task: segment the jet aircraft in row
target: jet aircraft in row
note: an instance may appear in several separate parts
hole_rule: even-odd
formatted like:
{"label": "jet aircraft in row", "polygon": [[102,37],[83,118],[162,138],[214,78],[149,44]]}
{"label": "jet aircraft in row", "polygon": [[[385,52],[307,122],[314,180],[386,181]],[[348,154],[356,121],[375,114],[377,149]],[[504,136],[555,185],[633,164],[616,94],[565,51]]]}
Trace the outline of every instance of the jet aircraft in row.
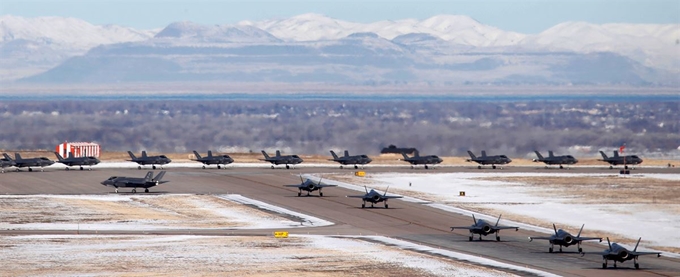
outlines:
{"label": "jet aircraft in row", "polygon": [[290,185],[285,185],[285,187],[294,187],[299,189],[298,196],[299,198],[302,194],[303,190],[307,192],[307,196],[310,196],[310,193],[317,190],[319,191],[319,196],[323,198],[323,194],[322,189],[326,187],[337,187],[337,185],[322,184],[322,179],[320,179],[317,183],[312,180],[308,178],[304,181],[301,175],[300,177],[301,182],[300,184]]}
{"label": "jet aircraft in row", "polygon": [[548,157],[543,157],[538,151],[534,151],[537,156],[537,159],[534,159],[533,162],[542,162],[546,164],[547,165],[559,165],[559,168],[562,169],[564,168],[563,165],[572,165],[578,163],[578,160],[571,155],[567,155],[555,156],[552,151],[548,151]]}
{"label": "jet aircraft in row", "polygon": [[280,151],[278,150],[276,151],[276,155],[272,157],[271,157],[263,150],[261,151],[264,157],[262,160],[272,163],[271,168],[274,169],[276,164],[277,165],[285,165],[286,169],[290,169],[290,166],[293,165],[299,164],[303,162],[303,159],[301,158],[297,155],[281,155]]}
{"label": "jet aircraft in row", "polygon": [[200,162],[204,164],[202,167],[204,170],[206,167],[206,165],[217,165],[217,169],[221,169],[222,166],[225,166],[234,162],[234,160],[228,155],[219,155],[213,156],[212,151],[209,150],[206,157],[202,157],[197,151],[193,151],[194,155],[195,155],[196,159],[193,160],[196,161]]}
{"label": "jet aircraft in row", "polygon": [[478,234],[480,242],[482,239],[482,235],[485,236],[496,233],[496,241],[500,241],[501,239],[499,235],[500,231],[506,229],[514,229],[518,232],[519,227],[513,226],[503,226],[498,224],[501,218],[500,214],[497,221],[494,226],[489,222],[483,219],[477,220],[473,214],[472,216],[474,224],[470,226],[454,227],[450,227],[452,231],[456,229],[465,229],[469,230],[469,241],[472,241],[474,234]]}
{"label": "jet aircraft in row", "polygon": [[548,237],[529,237],[529,241],[538,240],[548,240],[550,244],[549,251],[552,254],[554,245],[559,245],[559,252],[562,252],[562,247],[568,247],[572,245],[578,245],[578,252],[583,252],[583,249],[581,247],[581,242],[589,240],[598,240],[602,243],[602,238],[598,237],[580,237],[581,233],[585,224],[584,223],[576,236],[574,236],[568,232],[561,229],[558,230],[553,223],[555,234]]}
{"label": "jet aircraft in row", "polygon": [[435,155],[420,156],[418,151],[416,150],[413,157],[409,157],[406,153],[402,153],[404,159],[403,160],[411,164],[411,168],[415,168],[415,166],[420,165],[424,165],[425,170],[426,169],[430,169],[428,165],[434,165],[439,164],[443,161],[439,156]]}
{"label": "jet aircraft in row", "polygon": [[57,162],[64,164],[66,166],[65,170],[70,170],[70,167],[79,166],[79,170],[84,170],[83,166],[89,166],[88,170],[91,170],[92,165],[96,165],[100,163],[100,160],[95,157],[73,157],[73,153],[69,152],[68,158],[64,159],[58,152],[54,152],[57,158]]}
{"label": "jet aircraft in row", "polygon": [[50,166],[55,162],[45,157],[29,158],[23,159],[19,153],[15,153],[15,160],[5,153],[3,155],[7,161],[6,163],[13,164],[17,169],[17,171],[20,171],[20,168],[27,167],[29,172],[34,170],[32,169],[36,167],[40,167],[43,172],[45,167]]}
{"label": "jet aircraft in row", "polygon": [[146,150],[141,152],[141,157],[136,157],[131,151],[127,151],[130,157],[132,162],[139,164],[138,169],[142,170],[142,166],[148,165],[152,165],[152,169],[156,169],[157,164],[162,169],[164,165],[170,163],[172,160],[167,157],[168,156],[163,155],[151,156],[147,156]]}
{"label": "jet aircraft in row", "polygon": [[493,169],[496,169],[496,165],[501,165],[508,164],[513,161],[505,155],[487,156],[485,151],[483,150],[480,157],[475,156],[471,151],[467,151],[470,157],[470,159],[465,160],[468,162],[475,162],[479,164],[477,169],[481,169],[483,165],[491,165]]}
{"label": "jet aircraft in row", "polygon": [[[606,270],[608,263],[609,259],[614,261],[614,268],[618,267],[617,266],[617,262],[622,263],[629,260],[633,260],[635,269],[639,269],[640,267],[638,261],[639,256],[648,255],[657,255],[657,257],[661,257],[661,252],[653,252],[637,251],[641,238],[641,236],[637,242],[635,248],[631,251],[620,245],[616,243],[611,243],[607,236],[608,248],[602,252],[598,253],[588,253],[593,254],[602,255],[603,259],[602,268]],[[587,253],[582,253],[583,256]]]}
{"label": "jet aircraft in row", "polygon": [[404,196],[388,196],[387,194],[388,186],[385,191],[383,195],[373,189],[369,191],[365,185],[366,194],[362,195],[350,195],[345,197],[354,198],[361,198],[363,202],[361,208],[365,208],[367,202],[371,203],[371,208],[373,208],[376,203],[384,202],[385,210],[389,207],[387,202],[389,199],[402,198]]}
{"label": "jet aircraft in row", "polygon": [[636,155],[632,155],[620,156],[618,151],[613,151],[613,157],[609,157],[602,151],[600,151],[602,158],[600,161],[602,161],[606,162],[610,164],[610,169],[613,169],[613,166],[620,165],[624,165],[625,169],[628,169],[628,165],[632,165],[632,166],[640,164],[644,161]]}
{"label": "jet aircraft in row", "polygon": [[344,152],[344,156],[340,157],[334,152],[335,151],[330,150],[331,155],[334,158],[329,160],[332,161],[337,162],[342,165],[340,165],[340,169],[347,165],[354,165],[354,169],[358,169],[359,165],[363,166],[371,162],[373,160],[366,155],[356,155],[350,156],[348,151],[346,149]]}

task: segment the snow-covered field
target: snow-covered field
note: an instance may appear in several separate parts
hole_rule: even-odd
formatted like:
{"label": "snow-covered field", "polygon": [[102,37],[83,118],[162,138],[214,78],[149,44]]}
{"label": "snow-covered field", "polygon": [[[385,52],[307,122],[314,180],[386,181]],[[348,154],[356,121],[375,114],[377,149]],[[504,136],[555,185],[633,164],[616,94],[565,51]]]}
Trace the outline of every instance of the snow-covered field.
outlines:
{"label": "snow-covered field", "polygon": [[298,213],[238,195],[206,195],[173,194],[169,195],[0,195],[0,229],[44,229],[67,230],[148,230],[171,229],[250,229],[295,228],[310,226],[326,226],[334,223],[322,219]]}
{"label": "snow-covered field", "polygon": [[[358,238],[317,236],[292,236],[283,240],[272,237],[202,236],[108,236],[86,235],[31,235],[27,236],[0,236],[0,269],[9,276],[26,275],[37,276],[75,275],[99,276],[162,275],[189,276],[240,276],[247,275],[270,276],[309,276],[332,275],[365,276],[512,276],[507,273],[442,257],[452,257],[503,268],[508,268],[542,276],[552,276],[547,273],[526,268],[496,262],[482,258],[424,247],[397,240],[381,237]],[[411,251],[437,253],[439,257]]]}
{"label": "snow-covered field", "polygon": [[[495,219],[502,212],[504,220],[500,223],[519,222],[521,227],[547,233],[553,233],[551,222],[575,235],[581,225],[585,224],[583,234],[589,236],[609,236],[612,240],[632,244],[638,237],[642,237],[641,245],[680,254],[680,202],[680,174],[651,174],[624,176],[608,174],[530,173],[502,173],[484,172],[480,173],[409,174],[388,173],[371,175],[366,178],[323,176],[343,180],[337,184],[347,188],[364,191],[363,184],[383,190],[389,185],[389,192],[406,196],[405,201],[424,202],[428,205],[453,212],[469,215],[474,212],[478,218]],[[465,191],[466,197],[459,196],[459,191]]]}

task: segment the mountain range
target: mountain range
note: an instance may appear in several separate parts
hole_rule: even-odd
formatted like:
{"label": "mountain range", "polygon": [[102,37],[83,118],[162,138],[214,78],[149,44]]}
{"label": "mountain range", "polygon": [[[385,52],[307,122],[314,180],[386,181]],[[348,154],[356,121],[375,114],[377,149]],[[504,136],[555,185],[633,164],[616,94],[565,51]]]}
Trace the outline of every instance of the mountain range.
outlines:
{"label": "mountain range", "polygon": [[80,83],[198,81],[281,82],[313,82],[373,85],[407,83],[452,84],[587,84],[680,85],[680,24],[594,24],[583,22],[564,22],[537,34],[523,34],[485,25],[467,16],[459,15],[439,15],[423,20],[410,19],[361,23],[339,20],[316,14],[304,14],[290,18],[259,21],[244,21],[231,25],[204,25],[191,22],[176,22],[158,30],[141,30],[113,25],[97,26],[79,19],[55,17],[26,18],[0,15],[0,81],[24,83]]}

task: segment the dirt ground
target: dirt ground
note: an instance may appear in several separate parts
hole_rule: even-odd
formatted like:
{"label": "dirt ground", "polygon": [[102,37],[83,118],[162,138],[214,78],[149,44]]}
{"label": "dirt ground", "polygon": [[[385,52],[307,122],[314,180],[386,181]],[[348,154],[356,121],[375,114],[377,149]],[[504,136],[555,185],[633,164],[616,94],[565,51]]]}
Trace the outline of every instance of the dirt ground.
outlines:
{"label": "dirt ground", "polygon": [[50,223],[69,224],[110,224],[114,223],[141,224],[162,227],[205,228],[222,228],[249,227],[246,222],[229,219],[229,214],[239,213],[258,218],[284,221],[285,219],[250,207],[209,195],[158,195],[154,196],[142,196],[110,198],[51,197],[41,196],[0,197],[0,220],[9,224]]}
{"label": "dirt ground", "polygon": [[[308,276],[506,276],[508,274],[442,258],[351,239],[329,238],[291,237],[283,239],[270,237],[210,237],[188,236],[70,236],[0,236],[0,265],[4,276],[45,276],[66,275],[109,276]],[[438,268],[433,272],[412,265],[421,262]]]}
{"label": "dirt ground", "polygon": [[[372,164],[403,165],[409,165],[402,161],[403,156],[395,154],[382,154],[378,156],[370,156],[373,160]],[[261,153],[221,153],[222,154],[227,154],[239,163],[262,163],[263,157]],[[445,157],[443,155],[441,165],[458,166],[473,166],[477,164],[465,161],[470,157],[461,157],[457,156]],[[680,161],[676,160],[658,159],[651,159],[642,157],[644,161],[642,167],[649,166],[660,167],[664,167],[669,165],[680,166]],[[125,161],[130,159],[129,155],[125,152],[102,152],[100,159],[103,161],[116,162]],[[337,163],[327,160],[333,157],[329,155],[306,155],[300,154],[306,163],[329,164],[337,165]],[[175,162],[188,162],[196,157],[191,153],[157,153],[149,152],[148,155],[159,155],[163,154],[167,156]],[[46,157],[54,160],[56,155],[51,151],[18,151],[23,158],[38,157]],[[578,166],[608,166],[604,162],[598,161],[598,157],[590,158],[579,158]],[[542,163],[536,163],[529,159],[512,158],[513,162],[508,166],[542,166]],[[9,150],[2,150],[12,156],[15,151]],[[134,153],[139,156],[141,153]],[[215,155],[220,153],[212,153]]]}

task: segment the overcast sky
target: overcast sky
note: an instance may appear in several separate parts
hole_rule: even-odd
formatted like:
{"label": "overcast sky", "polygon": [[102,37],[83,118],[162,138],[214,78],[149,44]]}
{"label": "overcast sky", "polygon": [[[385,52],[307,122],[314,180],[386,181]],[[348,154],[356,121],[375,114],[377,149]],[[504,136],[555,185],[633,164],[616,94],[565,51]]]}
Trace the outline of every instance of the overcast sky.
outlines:
{"label": "overcast sky", "polygon": [[425,1],[374,0],[360,1],[356,0],[338,1],[254,1],[180,0],[171,1],[149,0],[0,0],[0,13],[27,17],[48,16],[72,17],[82,19],[94,24],[113,24],[143,29],[162,28],[172,22],[186,20],[204,24],[232,24],[244,20],[259,20],[277,18],[285,18],[306,13],[317,13],[338,19],[365,23],[383,20],[393,20],[409,18],[423,19],[440,14],[457,14],[470,16],[484,24],[494,26],[504,30],[526,33],[538,33],[559,23],[569,21],[584,21],[594,23],[652,23],[657,24],[680,23],[680,0],[535,0],[513,1],[509,0]]}

